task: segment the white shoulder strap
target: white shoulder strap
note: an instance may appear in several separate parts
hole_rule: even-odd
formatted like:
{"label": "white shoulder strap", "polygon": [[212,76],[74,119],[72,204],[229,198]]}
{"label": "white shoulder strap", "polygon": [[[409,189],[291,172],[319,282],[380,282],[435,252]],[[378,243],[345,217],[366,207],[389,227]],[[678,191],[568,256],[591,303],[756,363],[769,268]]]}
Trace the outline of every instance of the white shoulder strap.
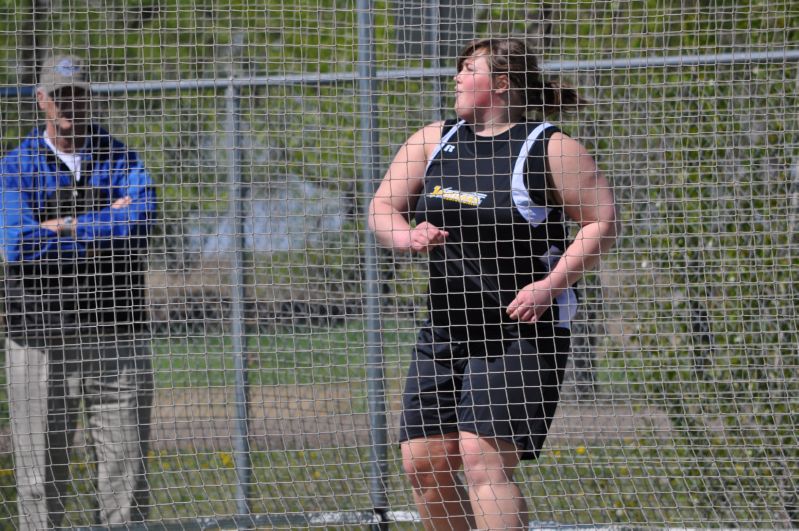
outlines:
{"label": "white shoulder strap", "polygon": [[535,204],[530,197],[524,176],[525,165],[529,154],[534,144],[543,134],[546,129],[552,126],[552,123],[544,122],[539,125],[529,134],[522,147],[515,163],[512,175],[511,185],[513,202],[519,212],[531,225],[536,226],[546,219],[551,209],[545,206]]}
{"label": "white shoulder strap", "polygon": [[439,144],[435,149],[428,160],[425,172],[426,173],[434,159],[447,143],[449,140],[465,122],[465,120],[460,120],[455,124],[443,135]]}

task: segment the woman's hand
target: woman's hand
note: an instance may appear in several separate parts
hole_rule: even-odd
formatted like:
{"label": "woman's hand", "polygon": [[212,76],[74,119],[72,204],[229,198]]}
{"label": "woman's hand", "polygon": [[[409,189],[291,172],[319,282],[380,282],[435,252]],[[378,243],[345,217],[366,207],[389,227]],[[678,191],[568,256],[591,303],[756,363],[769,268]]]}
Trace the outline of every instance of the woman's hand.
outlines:
{"label": "woman's hand", "polygon": [[411,251],[417,253],[428,253],[431,249],[444,243],[449,233],[425,221],[417,225],[411,231],[409,245]]}
{"label": "woman's hand", "polygon": [[510,303],[506,311],[507,315],[512,319],[527,323],[534,323],[549,309],[555,296],[551,283],[551,280],[547,278],[530,284],[521,289],[514,300]]}

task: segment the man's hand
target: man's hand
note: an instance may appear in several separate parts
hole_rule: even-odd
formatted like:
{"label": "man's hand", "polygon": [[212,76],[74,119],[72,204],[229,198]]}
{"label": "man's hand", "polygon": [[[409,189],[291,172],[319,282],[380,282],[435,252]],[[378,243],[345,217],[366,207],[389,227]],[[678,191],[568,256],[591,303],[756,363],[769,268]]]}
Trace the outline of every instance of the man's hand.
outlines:
{"label": "man's hand", "polygon": [[43,228],[54,232],[60,235],[68,235],[73,233],[76,225],[75,219],[69,216],[62,218],[56,218],[44,221],[39,225]]}
{"label": "man's hand", "polygon": [[426,221],[419,224],[410,231],[410,248],[412,252],[423,253],[429,252],[432,248],[443,244],[447,236],[449,235],[447,231],[440,229]]}
{"label": "man's hand", "polygon": [[[69,235],[74,233],[76,221],[73,217],[68,216],[61,218],[55,218],[44,221],[39,225],[43,228],[55,232],[60,235]],[[132,202],[132,198],[129,196],[125,196],[113,202],[111,206],[112,209],[120,209],[129,206]]]}
{"label": "man's hand", "polygon": [[132,203],[132,199],[130,196],[126,196],[116,200],[111,206],[112,209],[118,209],[123,208],[128,206]]}

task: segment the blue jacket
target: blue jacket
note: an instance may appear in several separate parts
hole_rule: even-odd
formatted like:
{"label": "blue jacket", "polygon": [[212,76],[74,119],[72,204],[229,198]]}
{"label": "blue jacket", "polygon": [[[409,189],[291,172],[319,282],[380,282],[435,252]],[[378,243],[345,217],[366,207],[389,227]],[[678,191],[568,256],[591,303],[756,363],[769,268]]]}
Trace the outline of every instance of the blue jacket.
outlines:
{"label": "blue jacket", "polygon": [[[147,238],[156,213],[156,198],[151,178],[136,154],[99,127],[95,126],[82,153],[81,178],[78,183],[69,169],[44,141],[43,128],[34,130],[12,151],[0,160],[0,243],[5,265],[4,287],[6,326],[10,337],[24,344],[45,346],[49,339],[73,335],[134,332],[146,324],[145,278]],[[73,215],[77,222],[74,235],[65,236],[41,227],[41,221]],[[126,196],[133,200],[128,207],[111,209],[112,202]]]}

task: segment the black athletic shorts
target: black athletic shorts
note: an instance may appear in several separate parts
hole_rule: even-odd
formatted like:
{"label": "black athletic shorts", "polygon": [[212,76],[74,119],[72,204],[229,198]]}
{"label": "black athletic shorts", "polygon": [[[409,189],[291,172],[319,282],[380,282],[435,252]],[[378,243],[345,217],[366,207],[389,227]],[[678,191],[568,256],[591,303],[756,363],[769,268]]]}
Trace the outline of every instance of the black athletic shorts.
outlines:
{"label": "black athletic shorts", "polygon": [[405,385],[399,442],[441,434],[464,431],[487,437],[495,437],[513,443],[520,452],[521,459],[536,459],[545,440],[559,400],[561,385],[570,347],[569,330],[549,327],[549,332],[533,337],[520,338],[511,334],[487,347],[485,343],[450,341],[446,329],[426,326],[420,330]]}

